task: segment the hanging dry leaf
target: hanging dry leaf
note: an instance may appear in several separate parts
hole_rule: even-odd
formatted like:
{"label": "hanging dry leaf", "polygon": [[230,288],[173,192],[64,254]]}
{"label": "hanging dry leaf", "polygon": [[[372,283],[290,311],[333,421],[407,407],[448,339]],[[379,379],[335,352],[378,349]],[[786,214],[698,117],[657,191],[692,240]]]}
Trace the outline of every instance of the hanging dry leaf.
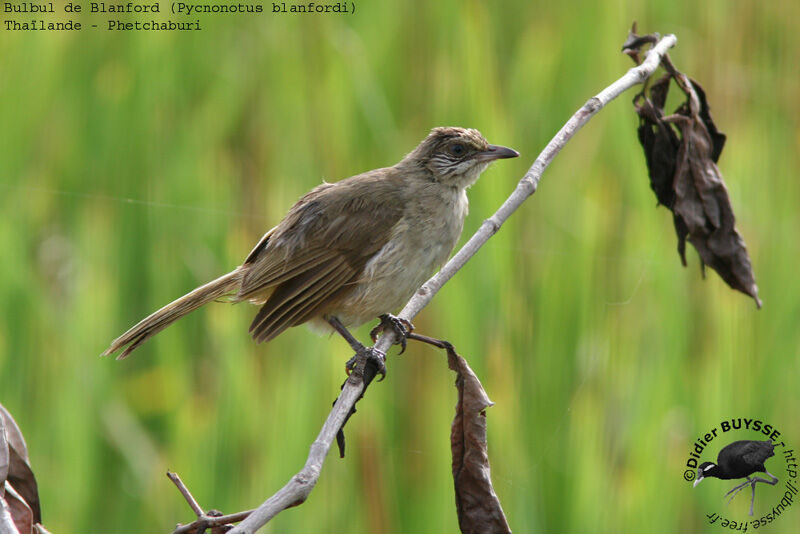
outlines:
{"label": "hanging dry leaf", "polygon": [[711,159],[717,164],[720,156],[726,140],[726,136],[719,131],[710,116],[710,110],[704,90],[697,81],[691,79],[690,83],[699,100],[700,104],[699,116],[706,128],[712,141],[713,147],[711,155]]}
{"label": "hanging dry leaf", "polygon": [[[639,95],[634,102],[640,121],[638,136],[644,151],[652,188],[659,202],[672,211],[678,242],[678,251],[685,267],[685,244],[687,240],[696,248],[703,264],[715,270],[730,287],[751,296],[760,308],[761,303],[746,246],[735,226],[735,219],[726,187],[716,163],[720,157],[726,138],[716,127],[711,118],[705,93],[700,85],[674,69],[667,58],[665,62],[669,73],[651,85],[650,90]],[[673,115],[665,117],[664,109],[671,79],[675,81],[686,96],[686,100]],[[627,42],[641,45],[648,41],[630,34]]]}
{"label": "hanging dry leaf", "polygon": [[5,534],[19,534],[5,499],[4,497],[0,499],[0,533]]}
{"label": "hanging dry leaf", "polygon": [[697,250],[704,264],[718,272],[728,285],[753,297],[760,308],[761,304],[745,243],[735,227],[735,219],[726,187],[718,168],[712,157],[717,147],[699,114],[700,101],[696,93],[690,93],[686,104],[680,107],[677,113],[664,119],[676,124],[680,128],[683,140],[678,156],[675,181],[676,198],[674,211],[685,223],[688,230],[688,240]]}
{"label": "hanging dry leaf", "polygon": [[5,487],[10,465],[10,454],[4,420],[3,417],[0,417],[0,499],[2,499],[4,495]]}
{"label": "hanging dry leaf", "polygon": [[4,523],[9,516],[16,526],[16,531],[23,534],[32,534],[41,521],[41,515],[37,483],[28,461],[28,451],[22,434],[11,414],[0,404],[0,483],[2,487],[0,491],[1,509],[0,514],[8,514],[0,519],[0,525],[6,530],[0,530],[3,534],[8,530]]}
{"label": "hanging dry leaf", "polygon": [[662,121],[664,114],[664,107],[669,87],[670,77],[666,75],[652,85],[650,91],[650,98],[642,100],[641,104],[637,104],[637,111],[640,116],[640,125],[638,129],[638,135],[640,142],[644,149],[650,180],[650,185],[656,196],[659,203],[671,209],[674,203],[675,195],[673,188],[673,180],[675,172],[675,164],[680,142],[676,133],[670,126]]}
{"label": "hanging dry leaf", "polygon": [[30,534],[33,532],[34,524],[33,512],[24,499],[14,488],[9,482],[6,482],[5,502],[7,506],[16,528],[16,532],[20,534]]}
{"label": "hanging dry leaf", "polygon": [[476,376],[464,359],[457,354],[450,345],[447,349],[449,367],[457,373],[456,386],[458,390],[458,401],[451,431],[452,470],[454,479],[458,519],[462,533],[507,533],[511,531],[491,482],[487,448],[485,408],[494,405],[489,399]]}
{"label": "hanging dry leaf", "polygon": [[8,485],[12,486],[25,502],[32,512],[33,516],[34,522],[41,522],[41,514],[38,493],[38,489],[34,474],[29,465],[16,451],[13,447],[9,448],[10,463],[8,476],[6,481]]}
{"label": "hanging dry leaf", "polygon": [[13,447],[22,458],[27,462],[29,462],[28,451],[24,438],[20,429],[13,417],[1,403],[0,406],[0,418],[2,418],[5,423],[6,431],[6,439],[8,440],[9,446]]}

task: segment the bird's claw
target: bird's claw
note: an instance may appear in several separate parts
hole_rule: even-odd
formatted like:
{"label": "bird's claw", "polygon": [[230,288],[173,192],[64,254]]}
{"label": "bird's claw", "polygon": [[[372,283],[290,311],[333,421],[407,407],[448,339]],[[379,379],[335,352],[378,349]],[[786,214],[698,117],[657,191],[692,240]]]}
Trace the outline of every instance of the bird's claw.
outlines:
{"label": "bird's claw", "polygon": [[384,314],[379,316],[380,322],[377,326],[370,331],[370,336],[373,342],[376,342],[379,334],[383,332],[388,328],[393,330],[397,337],[395,344],[401,345],[400,355],[406,350],[407,342],[407,337],[409,333],[413,332],[414,326],[409,320],[397,317],[391,314]]}
{"label": "bird's claw", "polygon": [[346,362],[345,367],[345,371],[347,376],[349,377],[352,372],[355,368],[356,362],[356,355],[352,357]]}
{"label": "bird's claw", "polygon": [[346,373],[349,377],[355,368],[358,362],[358,357],[363,354],[366,360],[370,360],[373,361],[377,368],[376,375],[380,375],[379,381],[383,381],[386,375],[385,354],[377,349],[369,347],[362,347],[355,355],[346,362],[345,367]]}

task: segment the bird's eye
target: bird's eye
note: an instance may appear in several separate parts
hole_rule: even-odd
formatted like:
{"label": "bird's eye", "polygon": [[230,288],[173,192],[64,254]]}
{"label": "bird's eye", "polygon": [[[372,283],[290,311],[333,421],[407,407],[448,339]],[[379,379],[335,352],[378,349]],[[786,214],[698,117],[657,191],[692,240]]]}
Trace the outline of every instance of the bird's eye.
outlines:
{"label": "bird's eye", "polygon": [[466,152],[466,148],[463,144],[459,143],[457,143],[450,146],[450,153],[455,156],[461,156]]}

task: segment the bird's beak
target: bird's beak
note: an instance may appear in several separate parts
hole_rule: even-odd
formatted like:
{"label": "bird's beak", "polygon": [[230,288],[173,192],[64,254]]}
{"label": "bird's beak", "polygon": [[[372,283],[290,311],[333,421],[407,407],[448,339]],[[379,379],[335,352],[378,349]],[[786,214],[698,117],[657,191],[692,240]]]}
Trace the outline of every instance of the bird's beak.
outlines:
{"label": "bird's beak", "polygon": [[701,477],[696,478],[693,484],[693,488],[697,486],[703,479],[704,477],[701,476]]}
{"label": "bird's beak", "polygon": [[476,161],[493,161],[499,159],[514,158],[519,156],[518,152],[510,148],[494,145],[489,145],[487,150],[477,153],[475,157]]}

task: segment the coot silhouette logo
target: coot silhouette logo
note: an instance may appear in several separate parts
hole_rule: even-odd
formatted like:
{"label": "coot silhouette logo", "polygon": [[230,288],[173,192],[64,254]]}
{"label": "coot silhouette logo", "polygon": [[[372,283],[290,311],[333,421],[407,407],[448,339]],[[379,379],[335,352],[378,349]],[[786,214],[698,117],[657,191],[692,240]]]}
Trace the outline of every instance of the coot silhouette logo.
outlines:
{"label": "coot silhouette logo", "polygon": [[[684,467],[683,478],[695,488],[705,479],[715,479],[736,481],[735,485],[723,494],[717,481],[704,483],[702,488],[693,490],[706,502],[713,502],[713,495],[718,493],[722,496],[715,510],[705,514],[708,523],[727,529],[746,531],[749,527],[754,529],[768,525],[787,513],[795,503],[799,488],[797,455],[793,447],[787,445],[778,427],[759,419],[749,418],[733,418],[724,420],[698,437],[692,445]],[[730,506],[739,493],[750,493],[749,512],[743,512],[744,505]],[[756,501],[756,486],[760,486],[758,503]]]}

